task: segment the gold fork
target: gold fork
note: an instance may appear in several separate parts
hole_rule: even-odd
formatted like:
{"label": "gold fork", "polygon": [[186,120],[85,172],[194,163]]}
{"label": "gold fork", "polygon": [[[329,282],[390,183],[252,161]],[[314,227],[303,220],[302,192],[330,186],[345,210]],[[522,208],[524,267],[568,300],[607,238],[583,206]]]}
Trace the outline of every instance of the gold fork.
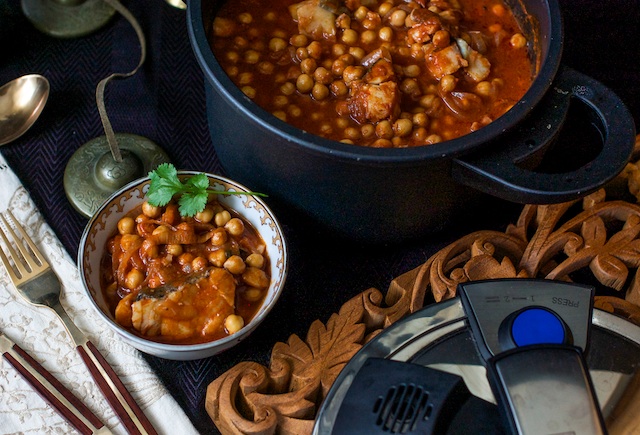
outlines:
{"label": "gold fork", "polygon": [[[40,251],[27,234],[10,211],[0,213],[0,217],[7,233],[0,226],[0,234],[6,246],[7,254],[0,249],[0,257],[14,285],[22,296],[32,304],[51,308],[57,313],[76,345],[76,349],[107,400],[122,423],[131,434],[156,434],[155,430],[115,372],[91,341],[80,331],[69,317],[60,302],[61,285],[58,277]],[[7,234],[11,234],[14,244],[10,242]],[[21,236],[17,237],[14,227]]]}

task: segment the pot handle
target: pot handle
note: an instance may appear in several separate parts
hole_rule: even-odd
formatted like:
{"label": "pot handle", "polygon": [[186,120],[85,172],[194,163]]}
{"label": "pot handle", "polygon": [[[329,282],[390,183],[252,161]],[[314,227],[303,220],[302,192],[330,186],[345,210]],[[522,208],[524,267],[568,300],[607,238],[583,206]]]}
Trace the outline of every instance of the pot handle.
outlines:
{"label": "pot handle", "polygon": [[[619,173],[629,161],[635,144],[635,126],[632,116],[621,100],[612,91],[596,80],[568,67],[563,66],[535,111],[524,120],[518,128],[499,139],[499,146],[489,146],[476,153],[453,159],[452,175],[455,180],[489,194],[515,203],[558,203],[577,199],[600,188]],[[525,167],[527,159],[535,160],[557,136],[566,120],[570,104],[574,98],[585,104],[602,138],[602,149],[591,161],[579,168],[560,173],[543,173]],[[574,151],[579,154],[580,149]]]}

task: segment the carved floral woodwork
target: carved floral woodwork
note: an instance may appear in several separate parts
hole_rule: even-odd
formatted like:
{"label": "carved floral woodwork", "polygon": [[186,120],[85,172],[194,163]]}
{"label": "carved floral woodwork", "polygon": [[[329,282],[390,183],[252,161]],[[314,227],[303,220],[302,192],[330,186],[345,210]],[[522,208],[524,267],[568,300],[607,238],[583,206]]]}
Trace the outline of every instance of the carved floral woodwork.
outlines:
{"label": "carved floral woodwork", "polygon": [[[274,344],[269,367],[252,362],[241,362],[213,381],[207,388],[206,410],[221,433],[250,434],[310,434],[319,408],[329,389],[341,370],[355,353],[369,340],[398,319],[427,305],[454,297],[458,283],[491,278],[535,278],[579,282],[574,276],[588,277],[597,288],[595,306],[624,317],[640,326],[640,278],[637,273],[640,262],[640,206],[627,201],[606,199],[604,188],[580,200],[552,205],[525,205],[515,225],[510,223],[505,232],[479,231],[466,235],[433,255],[422,265],[394,279],[385,294],[372,287],[349,300],[324,324],[318,320],[312,322],[305,339],[292,335],[287,342]],[[640,187],[640,169],[630,167],[621,178],[632,192],[635,175]]]}

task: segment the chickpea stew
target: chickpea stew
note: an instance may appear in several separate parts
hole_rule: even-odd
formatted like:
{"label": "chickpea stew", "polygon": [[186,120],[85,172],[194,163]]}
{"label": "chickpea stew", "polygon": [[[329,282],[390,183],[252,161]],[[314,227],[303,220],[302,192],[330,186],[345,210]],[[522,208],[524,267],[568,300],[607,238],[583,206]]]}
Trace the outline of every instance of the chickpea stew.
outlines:
{"label": "chickpea stew", "polygon": [[109,238],[101,266],[101,277],[103,293],[116,322],[135,334],[154,341],[173,344],[194,344],[212,341],[237,332],[254,317],[264,301],[270,283],[269,260],[264,242],[255,229],[237,213],[210,199],[203,211],[190,218],[181,217],[174,200],[164,207],[155,207],[146,202],[118,221],[117,233]]}
{"label": "chickpea stew", "polygon": [[252,0],[225,1],[216,15],[209,37],[213,53],[234,83],[258,105],[284,121],[305,131],[337,141],[372,147],[408,147],[426,145],[456,138],[481,128],[504,114],[522,97],[531,85],[534,68],[529,53],[529,44],[509,8],[500,0],[305,0],[301,2],[282,0],[263,2]]}

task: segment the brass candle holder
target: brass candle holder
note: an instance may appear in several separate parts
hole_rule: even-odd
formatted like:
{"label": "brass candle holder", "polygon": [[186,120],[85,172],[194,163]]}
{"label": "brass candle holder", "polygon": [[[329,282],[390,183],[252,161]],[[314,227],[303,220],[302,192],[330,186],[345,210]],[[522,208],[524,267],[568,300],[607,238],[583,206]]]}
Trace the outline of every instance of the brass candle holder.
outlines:
{"label": "brass candle holder", "polygon": [[101,0],[21,0],[21,7],[24,14],[33,25],[42,32],[58,38],[71,38],[84,36],[93,32],[104,26],[114,16],[115,10],[108,2]]}
{"label": "brass candle holder", "polygon": [[87,217],[91,217],[103,202],[116,191],[130,182],[145,175],[162,163],[171,161],[164,150],[152,141],[139,135],[124,133],[115,133],[107,114],[104,96],[105,89],[110,80],[128,78],[136,73],[146,58],[146,41],[142,30],[134,16],[116,0],[104,0],[128,20],[136,32],[141,46],[140,61],[134,70],[126,73],[114,73],[99,82],[96,89],[96,100],[105,135],[96,138],[81,146],[71,157],[66,167],[64,177],[64,186],[67,197],[76,210]]}

